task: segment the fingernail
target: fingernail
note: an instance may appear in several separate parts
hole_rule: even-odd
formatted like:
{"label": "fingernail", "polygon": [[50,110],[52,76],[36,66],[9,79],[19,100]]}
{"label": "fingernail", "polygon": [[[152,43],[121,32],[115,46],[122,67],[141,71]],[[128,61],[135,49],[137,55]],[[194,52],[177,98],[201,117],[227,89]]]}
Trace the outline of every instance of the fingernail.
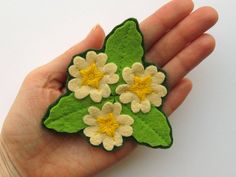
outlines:
{"label": "fingernail", "polygon": [[98,24],[96,24],[92,29],[90,32],[90,33],[94,32],[98,29],[100,25]]}
{"label": "fingernail", "polygon": [[100,25],[98,24],[96,24],[90,31],[87,35],[86,38],[91,37],[89,36],[94,34],[93,33],[98,29]]}

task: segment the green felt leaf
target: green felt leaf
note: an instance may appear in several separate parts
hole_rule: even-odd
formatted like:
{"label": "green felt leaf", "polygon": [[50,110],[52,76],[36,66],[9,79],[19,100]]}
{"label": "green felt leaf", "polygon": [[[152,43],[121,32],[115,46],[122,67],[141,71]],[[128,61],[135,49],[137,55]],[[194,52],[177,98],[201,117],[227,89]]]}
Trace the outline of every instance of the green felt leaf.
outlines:
{"label": "green felt leaf", "polygon": [[107,37],[105,43],[105,51],[104,51],[108,56],[108,62],[112,62],[116,64],[117,64],[118,68],[117,72],[120,76],[120,79],[118,83],[111,86],[111,89],[114,96],[115,93],[115,89],[119,84],[124,83],[123,79],[122,78],[122,72],[123,68],[128,66],[130,67],[136,62],[142,62],[142,59],[144,55],[143,42],[143,38],[139,28],[137,20],[132,18],[127,20],[113,29],[113,30]]}
{"label": "green felt leaf", "polygon": [[167,148],[171,146],[172,142],[172,134],[170,125],[167,119],[163,113],[156,108],[154,107],[153,106],[150,112],[146,113],[138,112],[140,113],[135,114],[130,110],[130,106],[128,105],[124,105],[123,108],[124,113],[128,114],[133,117],[134,121],[134,124],[132,125],[133,129],[133,136],[139,143],[148,145],[149,146],[156,148],[157,147]]}
{"label": "green felt leaf", "polygon": [[122,72],[123,68],[128,66],[132,66],[133,63],[138,62],[142,62],[142,59],[144,55],[143,42],[143,38],[139,28],[138,23],[135,19],[128,19],[120,25],[114,28],[114,29],[107,37],[105,44],[105,52],[108,56],[108,62],[113,62],[117,64],[118,66],[118,71],[116,71],[120,74]]}
{"label": "green felt leaf", "polygon": [[52,129],[58,132],[73,133],[74,133],[78,132],[86,127],[86,126],[83,122],[83,118],[87,113],[88,115],[88,107],[93,105],[98,107],[101,108],[105,101],[113,101],[113,98],[107,99],[100,103],[95,103],[88,97],[82,100],[79,100],[75,98],[73,93],[69,94],[71,95],[64,96],[61,98],[59,100],[48,112],[43,123],[44,123],[45,127]]}

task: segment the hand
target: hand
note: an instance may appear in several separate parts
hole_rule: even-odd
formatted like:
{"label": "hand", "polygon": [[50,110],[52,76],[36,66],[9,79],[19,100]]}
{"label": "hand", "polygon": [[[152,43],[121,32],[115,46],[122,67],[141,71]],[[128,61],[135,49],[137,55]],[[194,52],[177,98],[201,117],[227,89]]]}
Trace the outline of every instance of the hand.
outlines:
{"label": "hand", "polygon": [[[104,32],[100,26],[96,26],[83,41],[73,47],[49,63],[34,70],[25,79],[17,97],[7,117],[2,130],[2,140],[7,153],[15,167],[22,176],[27,177],[80,177],[93,175],[124,157],[134,149],[136,145],[132,142],[126,142],[124,146],[119,150],[115,152],[107,152],[102,149],[94,148],[77,135],[68,135],[58,136],[47,131],[41,126],[42,118],[48,107],[52,103],[62,94],[65,86],[66,72],[67,67],[73,55],[90,48],[101,48],[105,37]],[[168,74],[168,82],[170,87],[170,91],[163,108],[164,112],[169,115],[182,103],[192,88],[191,81],[183,77],[212,52],[215,46],[215,42],[213,36],[204,33],[215,24],[218,18],[217,13],[214,9],[207,7],[200,8],[192,13],[193,8],[193,4],[191,0],[173,0],[160,9],[141,23],[140,26],[144,36],[146,52],[146,58],[153,61],[164,69]]]}

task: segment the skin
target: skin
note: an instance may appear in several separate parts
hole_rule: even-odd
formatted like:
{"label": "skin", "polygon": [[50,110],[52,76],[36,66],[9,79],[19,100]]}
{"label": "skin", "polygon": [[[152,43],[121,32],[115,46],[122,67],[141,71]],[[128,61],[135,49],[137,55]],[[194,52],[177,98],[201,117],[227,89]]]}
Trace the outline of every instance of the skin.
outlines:
{"label": "skin", "polygon": [[[105,35],[103,30],[98,24],[84,40],[77,44],[61,55],[47,64],[36,69],[29,73],[24,81],[16,99],[11,108],[3,126],[1,134],[3,141],[12,162],[20,174],[25,177],[80,177],[91,176],[110,166],[128,155],[137,145],[133,142],[126,142],[124,146],[119,150],[114,152],[106,152],[101,149],[93,147],[78,135],[68,135],[58,136],[47,131],[41,127],[41,120],[49,105],[55,101],[64,91],[66,75],[66,69],[73,55],[90,48],[101,48]],[[164,112],[169,116],[185,100],[192,87],[191,81],[185,78],[185,75],[195,67],[213,51],[215,47],[215,41],[213,37],[205,32],[209,29],[217,22],[218,16],[216,11],[210,7],[202,7],[192,12],[194,6],[192,0],[173,0],[158,10],[142,22],[140,26],[143,33],[147,60],[154,62],[167,71],[169,80],[170,92],[164,104]]]}

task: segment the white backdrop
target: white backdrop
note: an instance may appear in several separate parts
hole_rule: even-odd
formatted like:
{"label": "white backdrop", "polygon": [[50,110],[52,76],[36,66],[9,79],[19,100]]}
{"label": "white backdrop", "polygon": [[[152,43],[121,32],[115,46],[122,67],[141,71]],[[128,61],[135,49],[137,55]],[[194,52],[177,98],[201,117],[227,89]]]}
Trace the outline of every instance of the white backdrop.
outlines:
{"label": "white backdrop", "polygon": [[[174,137],[174,144],[170,150],[159,150],[139,146],[130,156],[113,167],[101,173],[97,177],[174,177],[236,177],[236,170],[235,166],[236,162],[236,118],[235,114],[236,104],[236,68],[235,70],[236,60],[234,56],[235,49],[236,31],[235,15],[236,2],[231,0],[195,0],[196,7],[204,5],[210,5],[214,7],[219,11],[220,17],[219,23],[210,31],[216,38],[217,42],[217,46],[216,50],[213,54],[188,76],[192,80],[194,85],[191,93],[185,102],[170,118],[173,129]],[[68,48],[82,39],[96,23],[100,23],[104,28],[107,33],[117,24],[129,17],[135,17],[141,21],[167,1],[165,0],[139,0],[133,1],[129,0],[109,1],[111,0],[96,1],[88,0],[84,1],[74,0],[50,0],[52,1],[44,0],[37,1],[27,0],[0,0],[0,110],[0,128],[10,107],[25,76],[29,71],[38,66],[48,62],[60,54]]]}

